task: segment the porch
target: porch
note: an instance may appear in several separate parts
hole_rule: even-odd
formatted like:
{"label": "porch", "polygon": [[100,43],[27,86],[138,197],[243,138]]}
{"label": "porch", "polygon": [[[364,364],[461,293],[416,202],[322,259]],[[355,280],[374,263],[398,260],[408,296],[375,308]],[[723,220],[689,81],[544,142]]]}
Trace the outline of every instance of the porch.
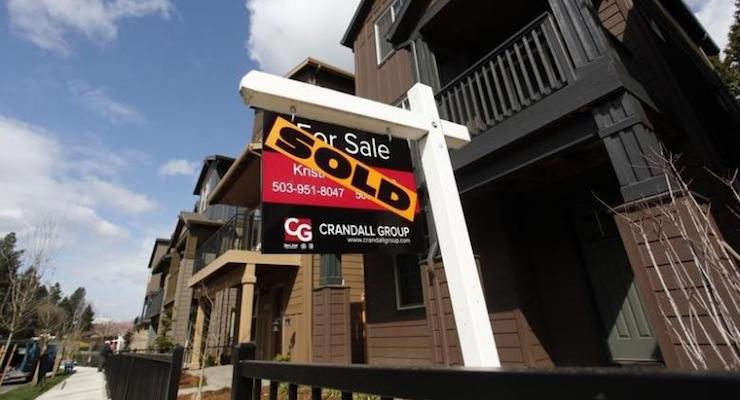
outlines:
{"label": "porch", "polygon": [[[417,75],[420,81],[433,87],[442,118],[467,126],[473,137],[473,144],[451,153],[454,166],[459,170],[478,162],[493,153],[540,134],[543,129],[591,108],[602,99],[621,88],[628,88],[639,95],[643,92],[624,76],[610,54],[608,41],[598,24],[598,16],[586,3],[558,0],[536,0],[519,3],[501,2],[466,2],[436,1],[420,16],[415,29],[411,29],[407,40],[411,40]],[[549,152],[560,148],[561,142],[551,140],[542,146]],[[392,30],[393,40],[400,42],[404,37]]]}

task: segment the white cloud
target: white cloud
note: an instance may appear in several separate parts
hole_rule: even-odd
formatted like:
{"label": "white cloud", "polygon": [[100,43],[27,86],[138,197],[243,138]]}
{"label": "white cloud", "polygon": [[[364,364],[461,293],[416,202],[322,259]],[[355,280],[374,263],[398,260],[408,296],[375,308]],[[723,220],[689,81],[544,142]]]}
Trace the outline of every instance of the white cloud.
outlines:
{"label": "white cloud", "polygon": [[94,87],[84,81],[75,80],[77,81],[69,81],[67,85],[75,100],[85,108],[102,118],[114,124],[144,124],[146,121],[142,114],[134,107],[112,98],[105,87]]}
{"label": "white cloud", "polygon": [[[84,156],[86,152],[72,151],[57,140],[52,134],[41,128],[0,116],[0,168],[0,185],[3,189],[3,194],[0,198],[0,233],[16,230],[22,231],[31,225],[35,219],[55,219],[55,223],[74,229],[87,229],[107,237],[126,238],[129,234],[126,229],[100,216],[101,211],[110,211],[133,215],[146,213],[156,209],[157,205],[146,196],[132,191],[109,180],[111,171],[105,171],[99,176],[93,168],[78,168],[78,163],[83,165],[90,160],[93,166],[101,162]],[[107,152],[103,149],[98,149],[99,156],[104,157]]]}
{"label": "white cloud", "polygon": [[353,72],[352,54],[350,50],[340,45],[340,41],[360,0],[327,0],[317,1],[295,0],[246,0],[246,6],[249,12],[249,37],[247,43],[250,58],[256,61],[264,71],[283,75],[306,57],[310,56]]}
{"label": "white cloud", "polygon": [[719,47],[724,50],[728,42],[728,35],[733,21],[735,8],[735,2],[731,0],[688,0],[689,5],[696,15],[699,20]]}
{"label": "white cloud", "polygon": [[87,192],[91,200],[96,204],[108,204],[127,214],[135,215],[149,212],[154,210],[158,207],[154,202],[144,195],[133,192],[125,188],[101,179],[97,177],[91,176],[84,179],[81,183],[83,186],[81,190]]}
{"label": "white cloud", "polygon": [[164,176],[173,176],[178,175],[193,176],[197,171],[197,169],[200,164],[197,162],[191,162],[187,160],[183,159],[172,159],[163,164],[159,169],[159,175]]}
{"label": "white cloud", "polygon": [[[118,173],[128,162],[125,157],[100,147],[69,146],[43,128],[0,116],[0,186],[3,192],[0,198],[0,236],[12,231],[18,232],[22,242],[32,229],[42,223],[51,223],[58,232],[58,254],[51,280],[60,280],[65,291],[70,291],[79,286],[86,286],[89,298],[102,316],[130,319],[139,311],[148,272],[146,265],[154,238],[169,234],[170,226],[152,226],[151,213],[158,208],[157,204],[145,195],[131,190],[115,181]],[[110,164],[102,168],[105,159],[110,160]]]}
{"label": "white cloud", "polygon": [[174,8],[169,0],[8,0],[7,7],[13,29],[22,36],[42,48],[66,55],[72,51],[66,38],[71,32],[80,33],[97,44],[102,44],[117,38],[117,24],[121,19],[158,14],[167,19]]}

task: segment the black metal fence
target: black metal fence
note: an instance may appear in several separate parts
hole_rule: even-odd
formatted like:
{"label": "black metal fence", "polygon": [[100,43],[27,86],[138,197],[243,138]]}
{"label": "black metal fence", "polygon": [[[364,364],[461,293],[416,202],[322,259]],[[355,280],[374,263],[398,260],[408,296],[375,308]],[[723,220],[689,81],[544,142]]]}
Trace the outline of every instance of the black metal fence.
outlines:
{"label": "black metal fence", "polygon": [[382,400],[396,398],[409,399],[448,400],[467,399],[523,400],[560,399],[615,400],[620,399],[690,399],[695,400],[733,398],[740,392],[740,374],[685,372],[677,372],[654,368],[586,368],[524,369],[443,368],[431,367],[389,367],[358,365],[317,365],[254,361],[255,349],[253,344],[241,344],[234,351],[234,369],[231,400],[259,400],[263,381],[269,381],[269,399],[276,400],[280,391],[286,395],[279,385],[287,383],[287,399],[298,400],[299,386],[308,387],[311,400],[322,399],[322,390],[340,391],[342,400],[351,399],[354,393],[374,395]]}
{"label": "black metal fence", "polygon": [[244,250],[251,250],[255,248],[259,245],[261,224],[259,213],[254,211],[248,213],[241,211],[231,218],[203,243],[196,251],[194,265],[194,273],[198,271],[207,265],[212,261],[229,250],[235,249]]}
{"label": "black metal fence", "polygon": [[128,353],[110,354],[105,362],[105,374],[108,392],[108,398],[112,400],[176,400],[183,358],[183,348],[178,346],[171,354]]}

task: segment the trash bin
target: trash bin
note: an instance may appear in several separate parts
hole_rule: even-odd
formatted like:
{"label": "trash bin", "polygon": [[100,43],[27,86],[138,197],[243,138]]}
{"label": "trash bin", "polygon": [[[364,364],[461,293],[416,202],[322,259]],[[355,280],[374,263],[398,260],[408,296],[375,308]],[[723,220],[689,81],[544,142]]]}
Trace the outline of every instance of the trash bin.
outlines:
{"label": "trash bin", "polygon": [[64,373],[66,374],[71,373],[74,369],[74,363],[70,361],[68,361],[64,363]]}

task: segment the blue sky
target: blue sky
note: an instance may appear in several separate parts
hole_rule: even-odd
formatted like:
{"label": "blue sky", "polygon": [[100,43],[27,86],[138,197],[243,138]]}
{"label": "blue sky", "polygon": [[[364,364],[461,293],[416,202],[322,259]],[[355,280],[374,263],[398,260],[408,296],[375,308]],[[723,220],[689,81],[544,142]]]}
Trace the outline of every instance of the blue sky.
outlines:
{"label": "blue sky", "polygon": [[[193,207],[192,188],[203,157],[215,153],[236,156],[250,137],[252,116],[237,94],[238,79],[253,67],[281,75],[309,55],[352,71],[351,52],[337,44],[359,0],[252,0],[242,1],[98,0],[6,0],[0,8],[0,186],[5,194],[0,199],[0,235],[14,230],[29,238],[34,228],[51,221],[58,229],[58,250],[48,280],[61,282],[65,292],[84,285],[99,316],[130,320],[140,311],[147,274],[146,265],[154,237],[170,235],[178,211]],[[692,8],[722,45],[732,11],[731,0],[689,0]]]}

